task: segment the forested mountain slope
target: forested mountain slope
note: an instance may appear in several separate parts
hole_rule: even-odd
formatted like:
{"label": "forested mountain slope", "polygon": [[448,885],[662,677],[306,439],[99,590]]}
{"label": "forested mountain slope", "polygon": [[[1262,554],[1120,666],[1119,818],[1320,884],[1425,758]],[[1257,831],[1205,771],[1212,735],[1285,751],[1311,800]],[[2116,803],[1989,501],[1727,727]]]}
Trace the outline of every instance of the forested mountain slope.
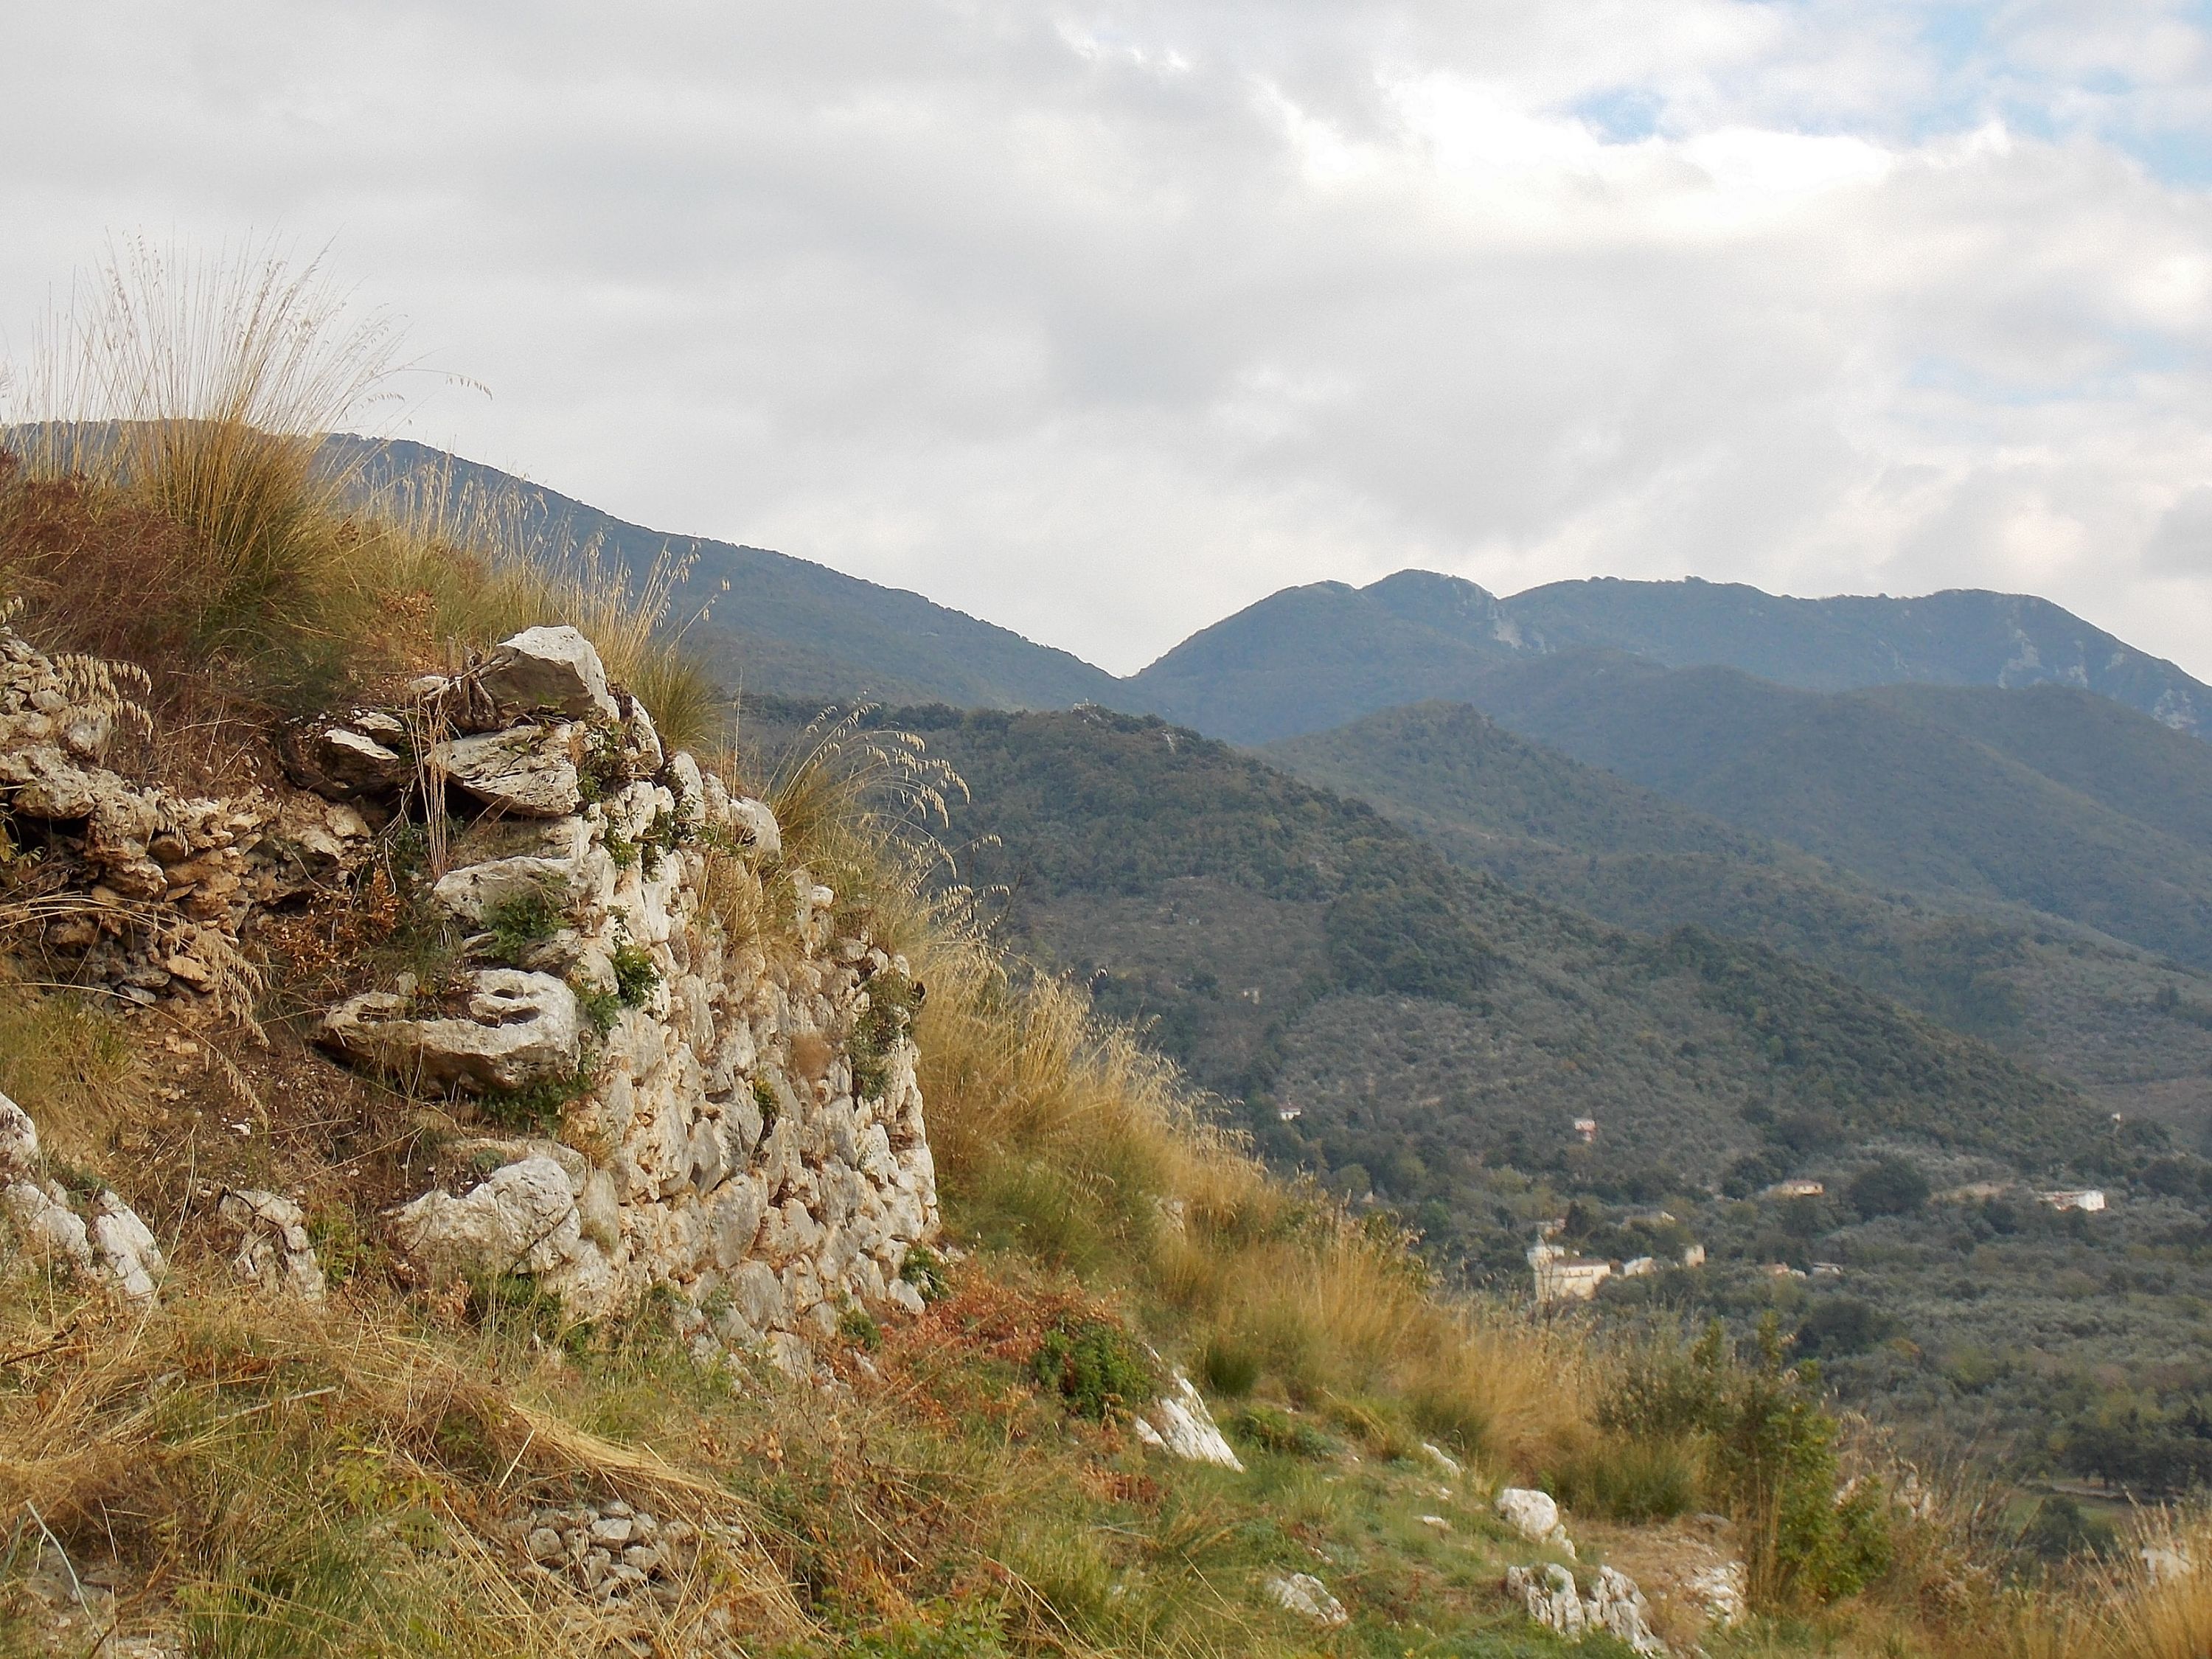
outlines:
{"label": "forested mountain slope", "polygon": [[[1639,931],[1658,934],[1687,923],[1761,943],[1830,969],[2076,1083],[2112,1109],[2167,1118],[2194,1139],[2208,1128],[2204,1081],[2212,1062],[2212,979],[2018,905],[1884,892],[1829,863],[1741,830],[1626,780],[1516,736],[1465,704],[1429,703],[1382,712],[1337,729],[1270,744],[1266,757],[1310,781],[1365,800],[1431,841],[1456,861],[1486,871],[1533,896]],[[2055,702],[2092,724],[2150,725],[2100,699],[2055,689],[2029,693],[1909,690],[1910,697],[2001,704]],[[2202,745],[2151,726],[2152,735],[2194,756]],[[2046,747],[2031,732],[2023,748]]]}
{"label": "forested mountain slope", "polygon": [[1589,764],[1607,769],[1741,829],[1818,854],[1882,888],[2025,904],[2198,966],[2212,963],[2212,848],[2145,821],[1882,695],[1801,692],[1724,669],[1662,670],[1637,658],[1577,653],[1502,666],[1480,678],[1468,699],[1506,727]]}
{"label": "forested mountain slope", "polygon": [[[920,708],[894,714],[962,771],[973,794],[951,826],[956,844],[992,838],[969,855],[971,875],[1002,890],[1006,926],[1033,954],[1085,978],[1109,1011],[1152,1022],[1155,1040],[1208,1086],[1241,1100],[1283,1154],[1327,1170],[1357,1163],[1401,1201],[1448,1195],[1482,1161],[1560,1170],[1625,1193],[1701,1186],[1771,1140],[1765,1124],[1796,1114],[1820,1113],[1855,1139],[1898,1133],[2051,1167],[2096,1154],[2105,1126],[2075,1091],[1829,975],[1763,948],[1686,929],[1661,941],[1629,936],[1451,866],[1434,849],[1364,806],[1305,785],[1232,750],[1152,720],[1106,714],[1012,714]],[[1595,1147],[1581,1146],[1571,1121],[1589,1115],[1605,1126]]]}

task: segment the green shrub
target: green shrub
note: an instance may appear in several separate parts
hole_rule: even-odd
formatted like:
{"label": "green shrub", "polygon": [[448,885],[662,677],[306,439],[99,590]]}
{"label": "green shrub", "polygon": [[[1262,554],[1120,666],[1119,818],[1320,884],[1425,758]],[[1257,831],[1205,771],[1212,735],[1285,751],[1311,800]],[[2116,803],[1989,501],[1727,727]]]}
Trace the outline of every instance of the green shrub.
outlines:
{"label": "green shrub", "polygon": [[1578,1449],[1546,1474],[1544,1486],[1572,1509],[1621,1522],[1639,1523],[1670,1518],[1694,1509],[1698,1500],[1698,1458],[1691,1444],[1678,1441],[1633,1439],[1607,1436]]}
{"label": "green shrub", "polygon": [[1281,1409],[1253,1402],[1231,1413],[1226,1424],[1231,1432],[1266,1450],[1291,1455],[1316,1458],[1332,1456],[1344,1449],[1341,1443],[1304,1419]]}
{"label": "green shrub", "polygon": [[497,961],[515,963],[530,945],[551,937],[563,927],[568,919],[556,891],[549,884],[533,884],[491,902],[483,912],[484,930],[491,936],[490,952]]}
{"label": "green shrub", "polygon": [[486,1089],[479,1097],[479,1106],[486,1118],[501,1127],[550,1136],[557,1127],[567,1106],[591,1091],[594,1079],[588,1062],[566,1076],[546,1079],[510,1089]]}
{"label": "green shrub", "polygon": [[861,1099],[881,1098],[889,1085],[888,1058],[909,1031],[920,999],[920,988],[908,976],[887,969],[867,981],[868,1005],[854,1021],[848,1045],[853,1072],[854,1096]]}
{"label": "green shrub", "polygon": [[648,950],[632,941],[623,941],[610,955],[610,965],[616,981],[616,995],[623,1007],[637,1007],[647,1003],[660,981],[660,974]]}
{"label": "green shrub", "polygon": [[945,1294],[949,1283],[942,1259],[926,1246],[918,1244],[910,1247],[901,1266],[899,1278],[915,1288],[926,1302],[935,1300]]}
{"label": "green shrub", "polygon": [[840,1318],[838,1328],[840,1338],[849,1346],[871,1352],[878,1351],[882,1345],[883,1334],[879,1322],[862,1307],[854,1305],[846,1309]]}
{"label": "green shrub", "polygon": [[1258,1382],[1262,1368],[1262,1356],[1253,1347],[1231,1334],[1218,1334],[1209,1340],[1199,1357],[1198,1368],[1209,1389],[1220,1395],[1238,1398],[1249,1393]]}
{"label": "green shrub", "polygon": [[1817,1364],[1784,1365],[1777,1322],[1770,1315],[1759,1332],[1755,1364],[1736,1370],[1713,1443],[1713,1468],[1744,1540],[1753,1600],[1771,1608],[1820,1603],[1856,1593],[1886,1570],[1891,1551],[1885,1496],[1879,1482],[1865,1480],[1839,1495],[1836,1450],[1837,1421],[1820,1407]]}
{"label": "green shrub", "polygon": [[1097,1321],[1046,1333],[1031,1364],[1039,1386],[1059,1395],[1074,1413],[1103,1421],[1111,1407],[1152,1398],[1158,1386],[1153,1369],[1122,1328]]}
{"label": "green shrub", "polygon": [[576,997],[580,1015],[595,1035],[604,1038],[618,1021],[624,1005],[619,993],[585,982],[572,981],[572,988]]}

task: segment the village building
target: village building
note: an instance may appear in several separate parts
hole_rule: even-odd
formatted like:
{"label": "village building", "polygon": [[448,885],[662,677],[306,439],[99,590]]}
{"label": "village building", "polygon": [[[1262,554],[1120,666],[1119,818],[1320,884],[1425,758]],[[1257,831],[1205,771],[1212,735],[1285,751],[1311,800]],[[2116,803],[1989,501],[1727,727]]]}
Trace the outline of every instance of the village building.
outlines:
{"label": "village building", "polygon": [[2038,1193],[2039,1202],[2059,1211],[2101,1212],[2108,1206],[2104,1189],[2093,1188],[2080,1189],[2062,1189]]}
{"label": "village building", "polygon": [[1614,1273],[1611,1261],[1570,1255],[1562,1247],[1541,1241],[1529,1249],[1525,1256],[1533,1272],[1536,1302],[1540,1304],[1569,1299],[1593,1299],[1601,1284]]}

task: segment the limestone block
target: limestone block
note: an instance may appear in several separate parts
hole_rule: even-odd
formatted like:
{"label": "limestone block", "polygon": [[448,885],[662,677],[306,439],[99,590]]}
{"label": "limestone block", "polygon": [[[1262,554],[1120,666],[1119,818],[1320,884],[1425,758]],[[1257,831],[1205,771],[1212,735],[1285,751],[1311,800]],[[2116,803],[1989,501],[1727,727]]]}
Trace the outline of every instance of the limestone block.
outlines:
{"label": "limestone block", "polygon": [[260,1190],[234,1190],[225,1193],[217,1205],[218,1216],[240,1236],[240,1247],[230,1265],[234,1276],[272,1296],[289,1297],[311,1304],[325,1300],[326,1282],[305,1227],[305,1214],[297,1204],[274,1193]]}
{"label": "limestone block", "polygon": [[552,708],[573,720],[618,719],[620,712],[610,691],[604,665],[595,647],[577,629],[567,626],[540,626],[524,630],[494,647],[476,672],[477,682],[503,720]]}
{"label": "limestone block", "polygon": [[25,1111],[4,1094],[0,1094],[0,1178],[25,1176],[37,1167],[40,1157],[40,1144],[35,1123]]}
{"label": "limestone block", "polygon": [[102,1278],[126,1299],[142,1304],[154,1300],[159,1281],[166,1270],[166,1261],[149,1228],[117,1194],[108,1190],[97,1197],[89,1231]]}
{"label": "limestone block", "polygon": [[752,1176],[741,1175],[726,1182],[714,1198],[712,1257],[717,1266],[726,1271],[738,1268],[750,1254],[768,1209],[766,1196],[758,1181]]}
{"label": "limestone block", "polygon": [[1170,1389],[1143,1415],[1165,1449],[1179,1457],[1242,1472],[1243,1466],[1218,1430],[1200,1394],[1182,1372],[1172,1373]]}
{"label": "limestone block", "polygon": [[9,1184],[3,1195],[10,1216],[23,1239],[26,1249],[33,1257],[88,1275],[94,1271],[94,1259],[87,1225],[67,1205],[58,1187],[49,1183],[45,1188],[25,1180]]}
{"label": "limestone block", "polygon": [[1575,1551],[1560,1521],[1555,1499],[1540,1490],[1510,1487],[1501,1490],[1494,1504],[1497,1515],[1529,1540],[1557,1547],[1572,1558]]}
{"label": "limestone block", "polygon": [[465,1017],[410,1018],[401,996],[374,991],[350,999],[325,1017],[319,1036],[325,1045],[386,1072],[432,1085],[463,1084],[478,1087],[511,1088],[573,1073],[579,1063],[583,1040],[580,1018],[574,994],[564,982],[548,975],[509,969],[485,969],[471,975]]}
{"label": "limestone block", "polygon": [[782,850],[781,830],[772,810],[765,801],[749,797],[732,799],[728,804],[728,817],[733,827],[748,838],[749,849],[757,857],[778,857]]}
{"label": "limestone block", "polygon": [[578,1207],[565,1171],[550,1158],[536,1157],[501,1168],[460,1198],[435,1188],[392,1212],[392,1234],[404,1255],[438,1273],[547,1272],[577,1253],[581,1241]]}
{"label": "limestone block", "polygon": [[1263,1589],[1270,1600],[1278,1606],[1323,1628],[1334,1629],[1347,1624],[1349,1616],[1342,1603],[1329,1592],[1321,1580],[1310,1574],[1302,1573],[1271,1575],[1263,1581]]}
{"label": "limestone block", "polygon": [[547,727],[525,726],[450,739],[433,748],[432,763],[484,804],[517,816],[556,818],[577,813],[581,804],[572,726],[563,724]]}
{"label": "limestone block", "polygon": [[728,1279],[733,1306],[754,1330],[766,1331],[783,1322],[788,1309],[781,1280],[765,1262],[748,1260],[732,1270]]}
{"label": "limestone block", "polygon": [[407,757],[378,738],[348,726],[336,725],[318,731],[307,745],[312,766],[340,791],[370,793],[401,787],[411,778],[414,768]]}
{"label": "limestone block", "polygon": [[580,819],[556,819],[544,852],[493,860],[452,870],[438,880],[432,891],[446,912],[465,921],[482,923],[489,908],[502,902],[544,891],[561,907],[574,909],[592,898],[585,857],[589,849]]}
{"label": "limestone block", "polygon": [[734,1091],[720,1108],[720,1126],[727,1148],[726,1158],[732,1169],[741,1169],[749,1165],[760,1142],[763,1127],[763,1116],[749,1087]]}
{"label": "limestone block", "polygon": [[729,1170],[726,1146],[718,1122],[702,1117],[693,1124],[687,1147],[688,1179],[696,1192],[703,1196],[722,1182]]}
{"label": "limestone block", "polygon": [[1521,1601],[1530,1619],[1570,1641],[1579,1641],[1587,1632],[1588,1621],[1571,1571],[1557,1564],[1510,1567],[1505,1577],[1506,1591]]}
{"label": "limestone block", "polygon": [[621,1210],[615,1177],[611,1170],[595,1168],[590,1171],[577,1200],[581,1232],[605,1249],[613,1250],[621,1237]]}
{"label": "limestone block", "polygon": [[1632,1578],[1612,1566],[1599,1566],[1583,1607],[1589,1626],[1613,1635],[1640,1656],[1665,1656],[1669,1650],[1648,1625],[1649,1603]]}

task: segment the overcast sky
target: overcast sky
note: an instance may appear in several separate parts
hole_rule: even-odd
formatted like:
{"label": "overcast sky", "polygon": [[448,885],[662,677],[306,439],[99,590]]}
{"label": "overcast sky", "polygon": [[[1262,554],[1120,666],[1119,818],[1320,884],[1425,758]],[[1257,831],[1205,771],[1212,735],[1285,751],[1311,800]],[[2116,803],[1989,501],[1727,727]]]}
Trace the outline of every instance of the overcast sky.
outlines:
{"label": "overcast sky", "polygon": [[362,301],[405,316],[410,356],[483,383],[489,396],[427,380],[401,428],[656,527],[771,546],[926,594],[1128,672],[1195,629],[1284,585],[1426,566],[1507,592],[1567,576],[1707,577],[1802,594],[1984,586],[2040,592],[2212,678],[2212,5],[2155,0],[1974,5],[1855,0],[1437,0],[1437,4],[847,3],[319,4],[307,0],[76,1],[10,9],[0,90],[0,345],[20,355],[42,307],[117,234],[323,243]]}

